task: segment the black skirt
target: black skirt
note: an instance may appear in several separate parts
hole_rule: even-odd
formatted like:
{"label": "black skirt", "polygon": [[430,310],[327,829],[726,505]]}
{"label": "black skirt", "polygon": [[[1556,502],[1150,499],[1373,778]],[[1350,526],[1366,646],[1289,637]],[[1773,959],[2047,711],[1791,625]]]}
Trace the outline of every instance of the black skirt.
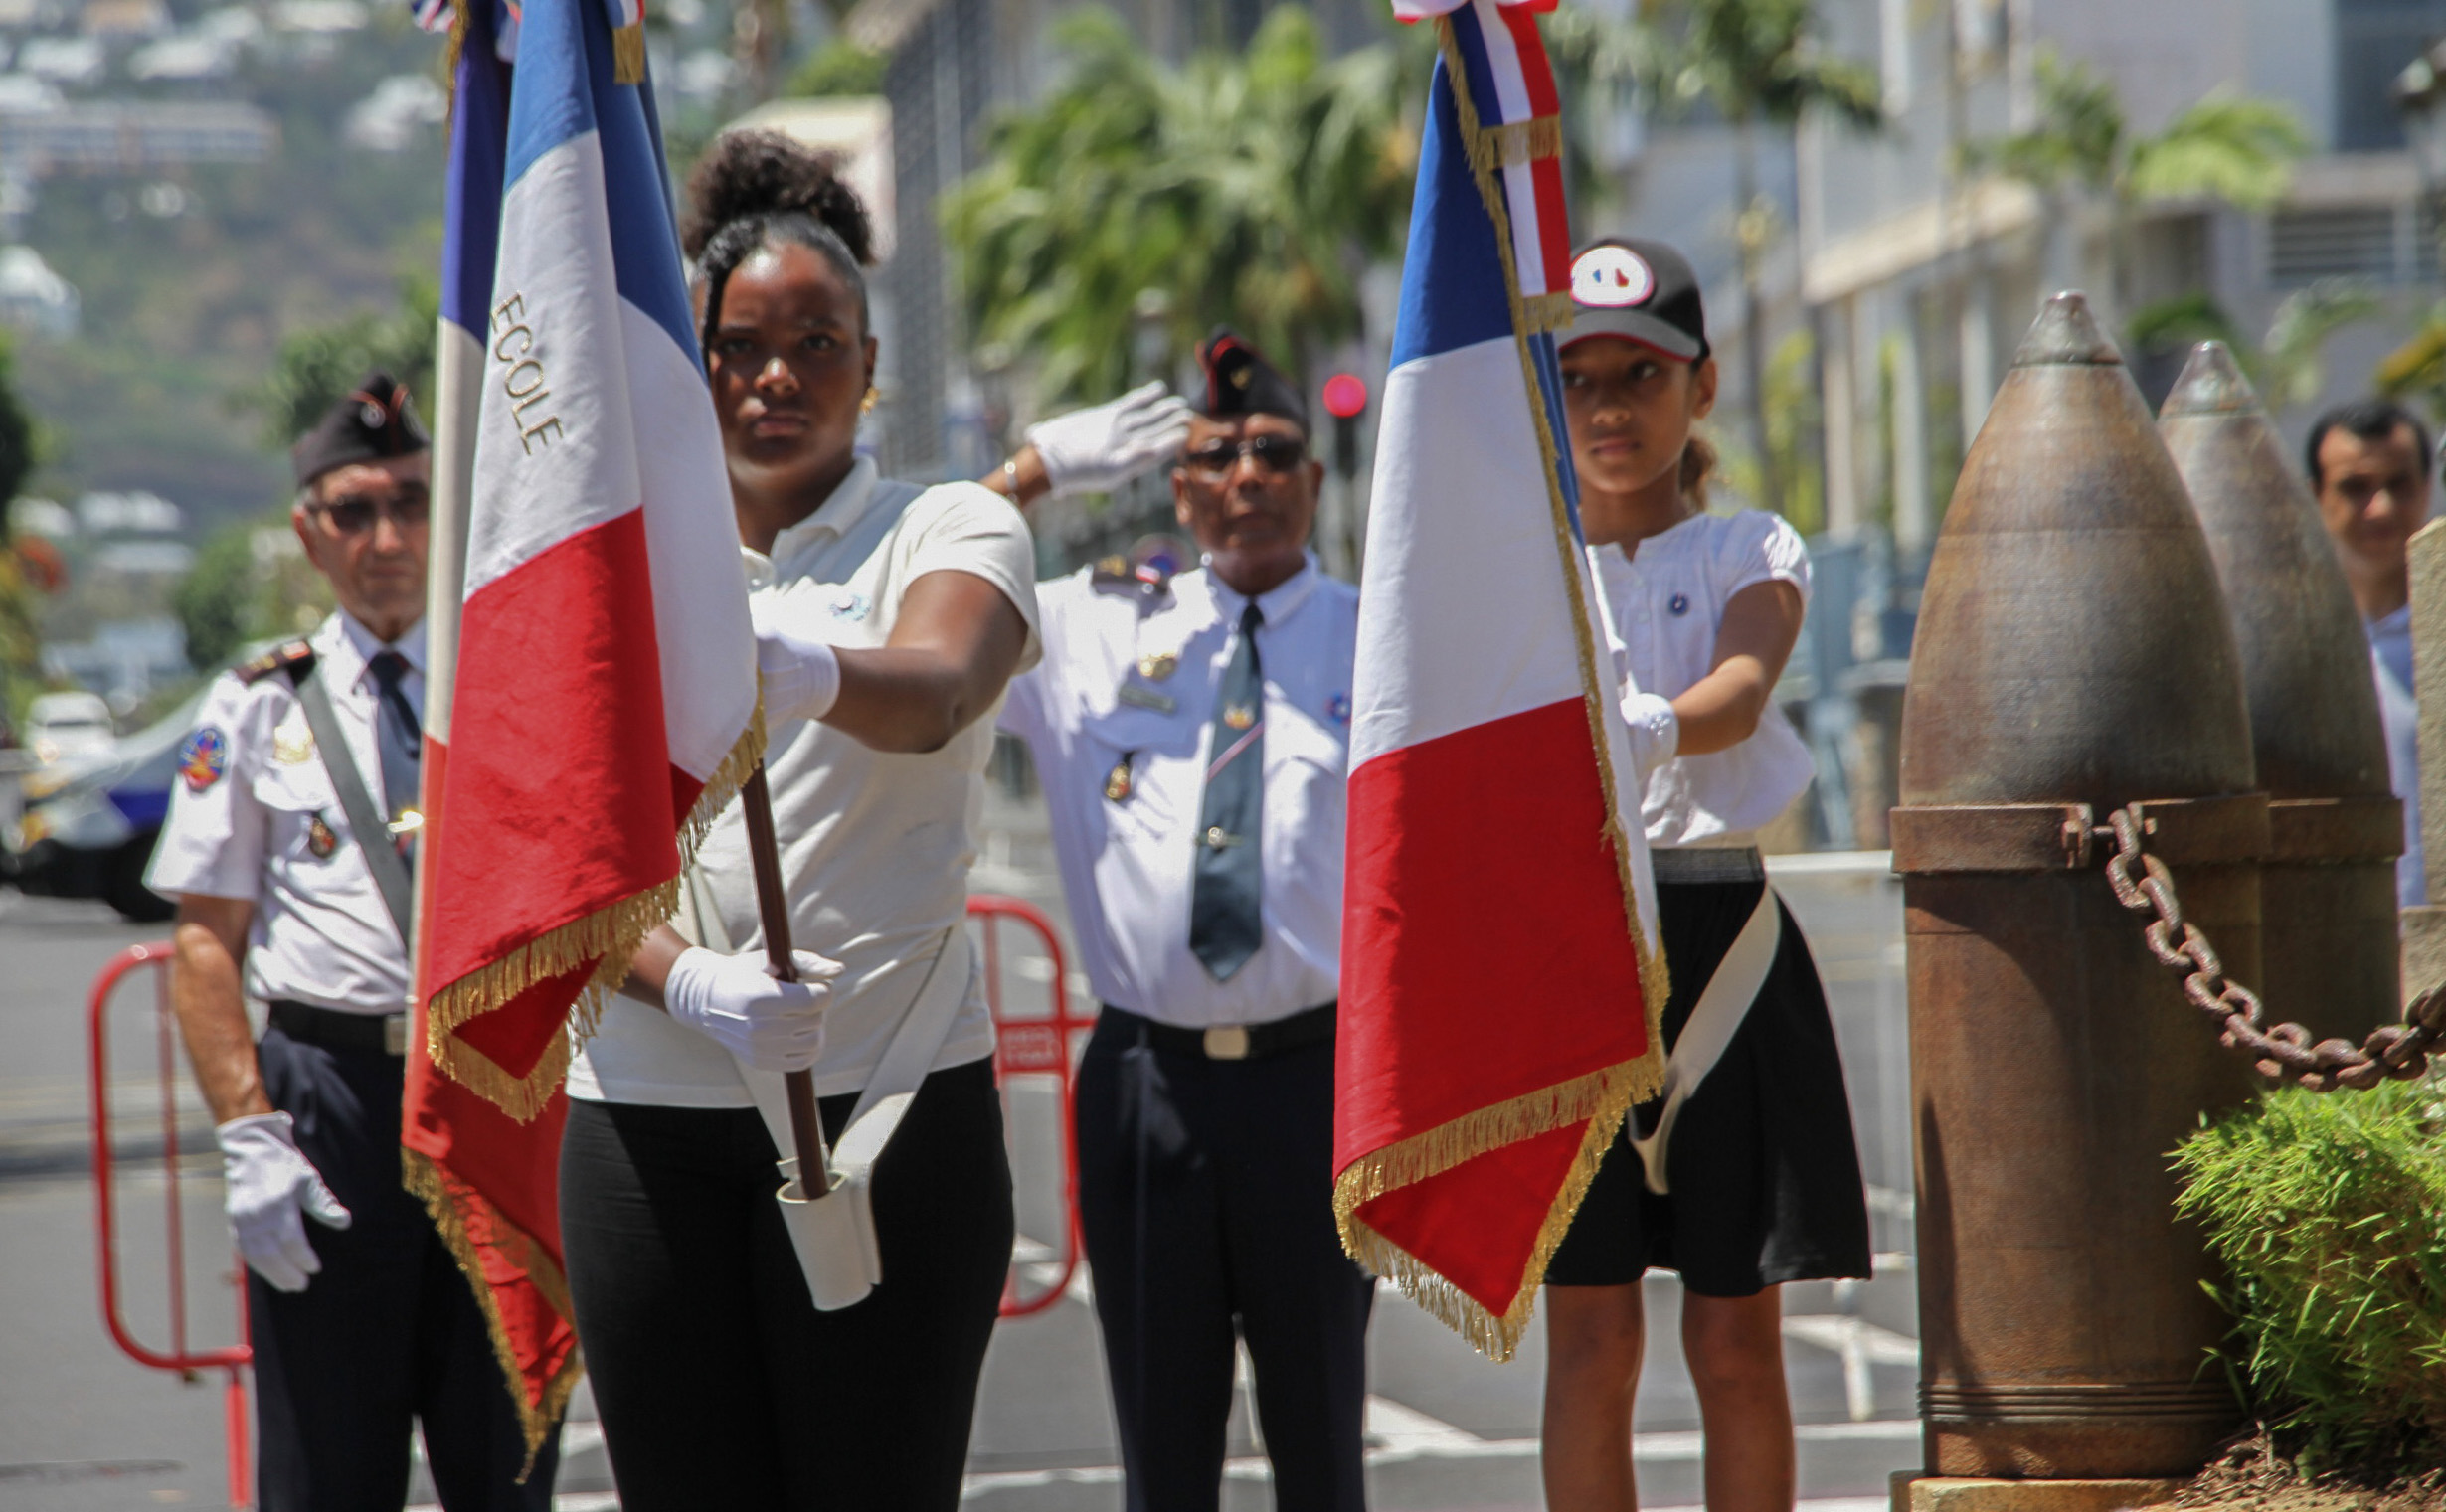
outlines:
{"label": "black skirt", "polygon": [[[1800,928],[1785,909],[1778,953],[1758,998],[1710,1074],[1681,1107],[1667,1152],[1668,1195],[1651,1194],[1628,1126],[1608,1153],[1544,1278],[1551,1285],[1608,1285],[1635,1282],[1651,1267],[1675,1270],[1691,1292],[1735,1298],[1787,1281],[1869,1276],[1870,1245],[1864,1194],[1841,1068],[1822,984]],[[1759,900],[1764,881],[1659,883],[1660,926],[1673,985],[1662,1019],[1666,1045],[1675,1043],[1699,996]],[[1646,1136],[1662,1106],[1660,1099],[1637,1108],[1629,1122]]]}

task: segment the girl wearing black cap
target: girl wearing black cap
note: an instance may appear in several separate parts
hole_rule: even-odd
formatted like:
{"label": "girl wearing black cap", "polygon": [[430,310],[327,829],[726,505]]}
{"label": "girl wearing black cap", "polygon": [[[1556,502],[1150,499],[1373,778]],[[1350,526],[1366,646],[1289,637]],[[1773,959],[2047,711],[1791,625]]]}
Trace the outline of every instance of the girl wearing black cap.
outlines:
{"label": "girl wearing black cap", "polygon": [[1706,1432],[1704,1500],[1711,1512],[1787,1512],[1795,1497],[1794,1442],[1782,1362],[1780,1283],[1870,1273],[1865,1206],[1837,1053],[1821,983],[1799,930],[1768,887],[1754,836],[1808,787],[1813,763],[1771,693],[1802,626],[1810,576],[1805,548],[1787,522],[1765,511],[1708,514],[1704,489],[1714,454],[1691,429],[1711,410],[1717,386],[1695,277],[1681,255],[1660,243],[1604,241],[1574,260],[1575,318],[1562,346],[1563,395],[1584,527],[1617,642],[1638,747],[1660,754],[1647,775],[1643,807],[1672,992],[1661,1019],[1682,1094],[1641,1108],[1607,1157],[1547,1271],[1549,1354],[1542,1463],[1549,1505],[1575,1512],[1631,1512],[1635,1502],[1629,1429],[1644,1341],[1641,1277],[1652,1266],[1678,1271],[1683,1282],[1681,1334]]}
{"label": "girl wearing black cap", "polygon": [[[770,781],[794,942],[840,963],[824,1004],[760,976],[759,931],[753,872],[735,804],[705,837],[683,910],[697,943],[662,929],[637,954],[629,985],[573,1064],[560,1189],[572,1300],[622,1505],[629,1509],[956,1508],[977,1387],[1015,1232],[989,1020],[968,955],[964,888],[994,710],[1009,678],[1038,658],[1032,542],[1015,508],[972,482],[923,489],[882,479],[853,444],[877,365],[863,267],[870,254],[866,210],[819,158],[775,133],[735,133],[718,140],[691,178],[687,248],[696,264],[703,335],[758,631]],[[754,1089],[778,1088],[777,1072],[810,1068],[834,1147],[860,1100],[915,1093],[872,1168],[872,1221],[883,1280],[854,1305],[818,1312],[777,1200],[776,1144]]]}

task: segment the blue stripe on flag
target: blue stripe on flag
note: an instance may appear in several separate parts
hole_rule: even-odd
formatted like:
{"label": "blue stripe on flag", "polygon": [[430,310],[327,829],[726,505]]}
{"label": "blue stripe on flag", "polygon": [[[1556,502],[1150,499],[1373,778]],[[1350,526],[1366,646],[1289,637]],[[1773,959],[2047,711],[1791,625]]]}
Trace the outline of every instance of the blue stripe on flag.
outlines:
{"label": "blue stripe on flag", "polygon": [[1528,343],[1553,440],[1556,478],[1575,535],[1586,541],[1581,522],[1575,464],[1571,452],[1563,404],[1563,387],[1557,345],[1552,332],[1533,334]]}
{"label": "blue stripe on flag", "polygon": [[440,314],[482,340],[488,325],[503,190],[501,175],[507,135],[510,69],[495,56],[492,6],[468,5],[468,29],[458,65],[445,192],[445,236],[442,251]]}
{"label": "blue stripe on flag", "polygon": [[1503,124],[1504,115],[1481,19],[1475,3],[1462,5],[1450,15],[1456,51],[1463,60],[1471,98],[1481,127]]}
{"label": "blue stripe on flag", "polygon": [[1394,369],[1413,360],[1512,334],[1510,304],[1493,227],[1472,172],[1444,63],[1439,59],[1433,78],[1391,359]]}
{"label": "blue stripe on flag", "polygon": [[643,96],[652,84],[629,86],[614,83],[611,33],[600,0],[531,0],[523,7],[517,86],[511,98],[504,191],[547,153],[590,130],[598,132],[619,296],[655,321],[701,368],[701,360],[681,271],[680,251],[663,167],[659,137],[651,132]]}

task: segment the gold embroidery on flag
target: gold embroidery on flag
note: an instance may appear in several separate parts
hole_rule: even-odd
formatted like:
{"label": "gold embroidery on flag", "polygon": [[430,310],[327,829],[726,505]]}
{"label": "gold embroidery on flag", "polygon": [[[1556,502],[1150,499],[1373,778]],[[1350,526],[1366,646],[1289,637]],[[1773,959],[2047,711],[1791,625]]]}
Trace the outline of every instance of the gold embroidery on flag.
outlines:
{"label": "gold embroidery on flag", "polygon": [[[1477,186],[1493,224],[1532,422],[1545,478],[1552,528],[1572,616],[1583,695],[1606,813],[1605,840],[1612,848],[1643,998],[1647,1047],[1639,1057],[1470,1113],[1359,1158],[1335,1176],[1334,1208],[1344,1250],[1370,1271],[1392,1280],[1411,1298],[1493,1360],[1509,1359],[1525,1330],[1548,1264],[1631,1107],[1661,1091],[1664,1061],[1661,1012],[1670,990],[1666,962],[1645,939],[1631,860],[1632,837],[1622,831],[1619,781],[1605,730],[1607,691],[1592,634],[1583,555],[1561,489],[1554,433],[1528,338],[1569,321],[1568,292],[1522,298],[1507,204],[1474,106],[1449,17],[1437,19],[1440,47]],[[1423,1180],[1501,1147],[1576,1124],[1584,1125],[1581,1145],[1540,1228],[1517,1289],[1504,1312],[1492,1311],[1365,1223],[1356,1210],[1372,1199]]]}
{"label": "gold embroidery on flag", "polygon": [[619,84],[632,85],[642,84],[645,75],[646,53],[642,22],[614,28],[612,35],[614,54],[614,82]]}

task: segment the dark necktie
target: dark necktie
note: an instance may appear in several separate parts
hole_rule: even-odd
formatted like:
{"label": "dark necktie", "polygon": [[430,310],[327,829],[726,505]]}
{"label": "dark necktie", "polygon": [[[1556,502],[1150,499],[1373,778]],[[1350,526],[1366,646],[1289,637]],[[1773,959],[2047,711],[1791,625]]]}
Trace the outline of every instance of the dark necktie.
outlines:
{"label": "dark necktie", "polygon": [[[416,809],[420,801],[421,721],[403,692],[403,682],[411,667],[406,658],[396,650],[383,650],[369,659],[368,668],[377,683],[376,736],[386,813],[395,824],[405,812]],[[414,857],[415,829],[396,832],[396,842],[403,857]]]}
{"label": "dark necktie", "polygon": [[1254,598],[1242,613],[1235,649],[1221,681],[1210,743],[1210,763],[1205,775],[1194,866],[1189,947],[1217,981],[1228,980],[1261,945],[1264,682],[1255,635],[1264,618]]}

